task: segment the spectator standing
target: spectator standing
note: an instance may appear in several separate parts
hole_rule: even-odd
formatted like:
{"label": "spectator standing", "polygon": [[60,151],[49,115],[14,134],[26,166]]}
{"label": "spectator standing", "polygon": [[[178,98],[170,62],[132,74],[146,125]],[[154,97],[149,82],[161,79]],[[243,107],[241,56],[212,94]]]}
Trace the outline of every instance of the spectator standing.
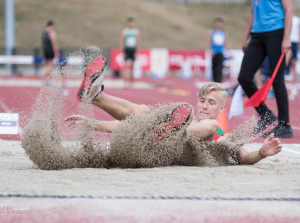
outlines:
{"label": "spectator standing", "polygon": [[292,75],[292,82],[293,84],[290,95],[289,94],[289,99],[294,100],[294,99],[297,94],[297,89],[298,75],[296,69],[296,65],[298,57],[297,58],[299,40],[300,28],[300,18],[297,16],[293,16],[292,20],[291,39],[291,44],[292,53],[291,57]]}
{"label": "spectator standing", "polygon": [[57,40],[57,35],[54,26],[54,22],[52,21],[48,21],[46,27],[42,33],[42,39],[43,53],[45,61],[44,70],[44,82],[47,86],[49,80],[51,76],[51,72],[53,68],[54,64],[54,58],[58,59],[60,54],[59,51]]}
{"label": "spectator standing", "polygon": [[212,58],[212,66],[213,80],[216,82],[221,83],[222,81],[222,71],[223,67],[224,55],[225,48],[226,48],[228,52],[229,48],[227,33],[224,29],[224,20],[221,18],[216,18],[215,21],[215,28],[209,31],[208,36],[208,49],[211,54]]}
{"label": "spectator standing", "polygon": [[[290,36],[292,23],[293,5],[291,0],[252,0],[251,5],[251,9],[243,40],[242,48],[245,54],[244,55],[238,80],[246,94],[249,98],[258,90],[256,85],[254,84],[253,79],[255,73],[261,65],[265,58],[268,56],[271,74],[274,71],[282,52],[287,53],[291,46]],[[284,80],[285,62],[283,62],[280,67],[273,83],[273,87],[276,99],[278,112],[278,125],[272,130],[262,135],[266,138],[274,132],[275,137],[284,138],[289,138],[294,136],[289,121],[289,109],[287,91]],[[266,127],[276,121],[277,117],[273,113],[265,104],[261,104],[255,108],[260,117],[260,118],[253,132],[258,133],[264,131]],[[251,37],[250,42],[249,42],[250,35]]]}
{"label": "spectator standing", "polygon": [[299,40],[300,28],[300,18],[297,16],[293,16],[292,21],[291,38],[292,59],[291,63],[293,71],[293,83],[297,83],[297,75],[296,68],[297,56]]}
{"label": "spectator standing", "polygon": [[124,61],[123,74],[125,82],[125,86],[130,87],[132,87],[133,81],[134,83],[133,68],[133,64],[135,61],[138,51],[140,48],[141,42],[141,38],[140,31],[136,28],[135,27],[134,19],[132,18],[128,18],[127,21],[127,27],[123,29],[120,39],[120,48],[123,53],[124,57]]}

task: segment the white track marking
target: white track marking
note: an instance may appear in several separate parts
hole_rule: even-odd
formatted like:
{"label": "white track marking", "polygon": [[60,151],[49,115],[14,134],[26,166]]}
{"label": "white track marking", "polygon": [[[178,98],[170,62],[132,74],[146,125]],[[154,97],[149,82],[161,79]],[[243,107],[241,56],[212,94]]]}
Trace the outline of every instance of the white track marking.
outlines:
{"label": "white track marking", "polygon": [[300,127],[294,126],[292,126],[292,129],[299,130],[300,130]]}
{"label": "white track marking", "polygon": [[284,147],[283,146],[282,150],[285,151],[296,154],[300,155],[300,152],[289,149],[288,149]]}
{"label": "white track marking", "polygon": [[[0,105],[4,110],[6,113],[12,113],[6,104],[0,99]],[[23,132],[23,131],[19,124],[18,123],[19,135],[21,136]]]}
{"label": "white track marking", "polygon": [[5,103],[0,99],[0,105],[4,110],[6,113],[11,113],[9,109]]}

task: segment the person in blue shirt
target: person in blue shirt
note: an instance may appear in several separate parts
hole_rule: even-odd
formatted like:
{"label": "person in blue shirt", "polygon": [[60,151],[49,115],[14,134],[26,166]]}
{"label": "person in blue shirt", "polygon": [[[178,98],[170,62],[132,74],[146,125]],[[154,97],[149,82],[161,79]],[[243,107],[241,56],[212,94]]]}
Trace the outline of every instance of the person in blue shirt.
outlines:
{"label": "person in blue shirt", "polygon": [[224,20],[221,18],[216,18],[215,21],[215,28],[209,31],[208,38],[208,50],[210,53],[212,57],[212,66],[213,80],[216,82],[221,83],[222,81],[222,71],[223,67],[224,53],[225,49],[229,51],[229,47],[227,34],[224,29]]}
{"label": "person in blue shirt", "polygon": [[[252,0],[251,5],[251,9],[243,39],[242,48],[245,54],[244,55],[238,80],[247,96],[250,98],[258,89],[253,80],[254,75],[261,65],[267,56],[269,60],[270,72],[272,74],[276,66],[282,53],[287,53],[291,46],[290,36],[292,23],[293,7],[292,0]],[[267,137],[273,133],[274,133],[275,137],[284,138],[289,138],[293,137],[293,132],[290,125],[289,114],[289,109],[287,91],[284,78],[285,64],[284,59],[273,83],[273,87],[276,99],[278,112],[278,125],[272,130],[263,134],[263,137]],[[267,126],[275,122],[277,118],[269,108],[264,103],[255,108],[258,113],[260,118],[254,130],[255,133],[259,133],[265,130]]]}

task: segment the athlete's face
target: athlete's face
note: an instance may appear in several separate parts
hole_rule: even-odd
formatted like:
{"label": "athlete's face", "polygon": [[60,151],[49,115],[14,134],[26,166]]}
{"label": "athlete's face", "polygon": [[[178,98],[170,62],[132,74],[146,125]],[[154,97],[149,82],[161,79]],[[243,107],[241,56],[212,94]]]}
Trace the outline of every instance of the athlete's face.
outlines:
{"label": "athlete's face", "polygon": [[223,22],[219,21],[215,23],[215,25],[216,29],[220,30],[223,29]]}
{"label": "athlete's face", "polygon": [[206,95],[199,98],[198,97],[197,110],[198,117],[200,120],[209,119],[217,119],[219,113],[223,111],[225,107],[225,105],[221,105],[219,93],[218,91],[212,91]]}
{"label": "athlete's face", "polygon": [[134,28],[134,22],[132,21],[130,22],[128,22],[128,26],[130,29]]}

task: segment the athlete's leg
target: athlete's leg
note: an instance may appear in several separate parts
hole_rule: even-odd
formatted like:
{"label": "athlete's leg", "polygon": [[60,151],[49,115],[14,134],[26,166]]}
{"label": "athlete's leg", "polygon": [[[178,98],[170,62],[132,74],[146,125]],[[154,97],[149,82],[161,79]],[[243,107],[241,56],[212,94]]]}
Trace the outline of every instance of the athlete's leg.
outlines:
{"label": "athlete's leg", "polygon": [[[238,80],[242,87],[249,99],[258,89],[253,80],[255,74],[259,68],[262,64],[266,56],[264,42],[259,34],[254,34],[256,35],[253,35],[244,55],[239,75]],[[265,115],[269,110],[267,106],[265,105],[260,105],[257,107],[255,107],[256,110],[261,117],[264,117]]]}
{"label": "athlete's leg", "polygon": [[296,67],[297,59],[295,59],[293,58],[291,63],[293,71],[293,84],[297,84],[297,79],[298,73],[297,75]]}
{"label": "athlete's leg", "polygon": [[297,92],[297,88],[296,85],[298,81],[298,75],[296,69],[296,65],[298,57],[297,55],[298,53],[298,42],[292,42],[292,59],[291,63],[293,71],[293,84],[295,85],[294,88]]}
{"label": "athlete's leg", "polygon": [[[278,119],[280,123],[283,123],[288,124],[289,122],[289,106],[288,101],[287,90],[285,84],[284,76],[285,66],[285,61],[283,61],[278,71],[273,83],[273,87],[276,99],[278,111]],[[268,58],[269,58],[270,70],[272,74],[274,71],[282,52],[281,51],[281,46],[283,35],[283,30],[278,30],[280,31],[274,31],[267,36],[268,37],[266,42]]]}
{"label": "athlete's leg", "polygon": [[297,85],[298,79],[298,75],[296,69],[296,67],[297,59],[293,58],[291,61],[292,71],[292,83],[291,90],[288,96],[288,97],[290,100],[294,100],[296,95],[298,94]]}
{"label": "athlete's leg", "polygon": [[102,81],[104,76],[103,72],[105,68],[107,63],[105,57],[100,57],[91,62],[87,68],[84,76],[83,81],[78,90],[77,97],[78,101],[84,101],[88,103],[91,103],[105,111],[113,117],[119,120],[125,119],[128,116],[137,113],[146,113],[149,111],[149,107],[145,105],[139,105],[120,98],[109,95],[103,92],[103,88]]}
{"label": "athlete's leg", "polygon": [[135,52],[134,50],[132,57],[132,63],[130,64],[129,73],[129,87],[131,88],[133,87],[134,79],[134,74],[133,72],[134,68],[134,64],[136,60]]}
{"label": "athlete's leg", "polygon": [[128,83],[129,76],[128,78],[129,72],[129,68],[128,63],[129,63],[127,59],[125,61],[124,59],[124,64],[122,72],[122,75],[124,80],[124,84],[125,88],[127,87]]}
{"label": "athlete's leg", "polygon": [[124,52],[125,56],[124,54],[124,64],[122,72],[122,74],[124,81],[124,86],[126,89],[129,85],[130,66],[131,60],[130,55],[130,51],[127,49],[125,49]]}
{"label": "athlete's leg", "polygon": [[47,59],[45,62],[44,69],[43,84],[47,86],[49,81],[51,77],[51,72],[54,66],[53,60],[51,59]]}
{"label": "athlete's leg", "polygon": [[52,59],[48,59],[47,61],[46,59],[44,70],[44,76],[47,80],[48,79],[50,78],[50,74],[53,68],[54,64]]}
{"label": "athlete's leg", "polygon": [[133,103],[128,101],[124,99],[113,96],[107,94],[102,91],[102,92],[95,97],[92,101],[93,102],[91,103],[100,108],[116,119],[118,120],[122,120],[129,116],[133,114],[142,113],[148,113],[150,109],[147,105],[142,105]]}
{"label": "athlete's leg", "polygon": [[216,54],[214,57],[215,63],[215,67],[214,71],[215,73],[214,77],[214,81],[220,83],[222,82],[222,77],[223,61],[223,54]]}

